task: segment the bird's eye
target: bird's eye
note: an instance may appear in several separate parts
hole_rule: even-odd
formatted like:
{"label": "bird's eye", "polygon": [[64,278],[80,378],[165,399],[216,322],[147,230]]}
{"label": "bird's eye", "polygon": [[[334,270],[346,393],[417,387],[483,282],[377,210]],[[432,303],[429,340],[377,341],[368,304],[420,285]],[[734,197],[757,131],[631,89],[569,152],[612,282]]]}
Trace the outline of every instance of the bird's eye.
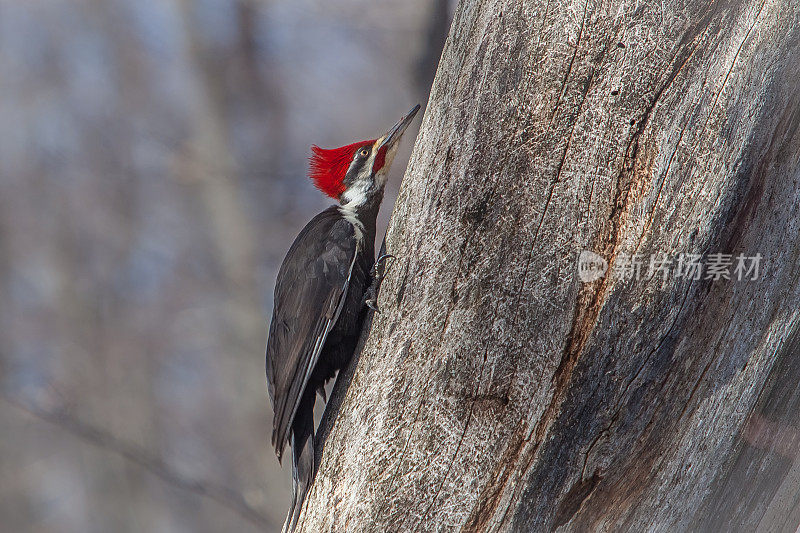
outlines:
{"label": "bird's eye", "polygon": [[369,150],[365,148],[364,148],[360,151],[360,155],[364,157],[365,157],[369,154]]}

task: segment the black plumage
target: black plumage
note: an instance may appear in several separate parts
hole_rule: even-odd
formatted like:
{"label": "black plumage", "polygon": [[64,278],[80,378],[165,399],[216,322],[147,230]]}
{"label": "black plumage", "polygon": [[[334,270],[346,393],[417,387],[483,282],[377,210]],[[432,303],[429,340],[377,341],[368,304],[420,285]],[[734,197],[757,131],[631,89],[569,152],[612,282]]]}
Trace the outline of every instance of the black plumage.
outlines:
{"label": "black plumage", "polygon": [[274,409],[272,443],[280,460],[287,441],[291,441],[293,488],[293,499],[284,530],[293,531],[315,473],[314,420],[313,414],[316,391],[324,391],[324,384],[349,362],[355,349],[368,306],[377,310],[377,294],[382,276],[375,267],[374,246],[377,216],[383,196],[388,170],[402,135],[420,108],[416,106],[381,138],[327,150],[315,147],[311,167],[311,176],[321,190],[340,202],[314,217],[303,229],[295,240],[281,266],[275,286],[274,306],[266,350],[266,370],[269,393]]}
{"label": "black plumage", "polygon": [[314,433],[313,412],[316,392],[348,362],[354,351],[364,316],[364,295],[370,283],[370,271],[374,262],[374,214],[371,220],[371,239],[365,238],[364,232],[343,216],[338,206],[332,206],[314,217],[302,230],[291,247],[279,271],[275,289],[274,308],[266,350],[266,369],[269,392],[274,408],[272,443],[279,458],[288,439],[292,436],[294,499],[288,523],[291,527],[313,478],[314,451]]}

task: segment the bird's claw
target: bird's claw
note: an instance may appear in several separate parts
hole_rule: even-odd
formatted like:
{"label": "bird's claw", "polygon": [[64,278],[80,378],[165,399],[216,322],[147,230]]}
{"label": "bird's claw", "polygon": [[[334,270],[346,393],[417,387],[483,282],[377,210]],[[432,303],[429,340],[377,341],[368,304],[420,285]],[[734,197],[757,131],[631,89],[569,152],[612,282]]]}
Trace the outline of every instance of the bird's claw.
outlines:
{"label": "bird's claw", "polygon": [[377,313],[381,312],[377,305],[377,298],[375,297],[371,297],[366,300],[365,303],[368,308]]}
{"label": "bird's claw", "polygon": [[371,273],[372,281],[370,286],[367,290],[366,296],[364,301],[366,306],[373,311],[377,313],[381,312],[377,304],[378,293],[381,284],[386,274],[386,259],[396,259],[394,255],[390,254],[381,254],[376,260],[372,268]]}
{"label": "bird's claw", "polygon": [[387,259],[396,259],[395,255],[389,254],[383,254],[378,257],[375,262],[372,268],[372,276],[377,279],[382,280],[385,275],[386,266],[385,264]]}

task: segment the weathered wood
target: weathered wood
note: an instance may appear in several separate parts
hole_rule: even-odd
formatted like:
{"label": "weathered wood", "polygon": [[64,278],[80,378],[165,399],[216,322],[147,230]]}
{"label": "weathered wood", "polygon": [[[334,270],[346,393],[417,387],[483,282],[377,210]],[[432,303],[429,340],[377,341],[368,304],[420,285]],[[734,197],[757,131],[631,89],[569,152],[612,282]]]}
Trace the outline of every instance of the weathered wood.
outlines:
{"label": "weathered wood", "polygon": [[[458,8],[388,235],[388,249],[399,257],[384,283],[377,314],[347,387],[339,387],[341,408],[328,436],[320,469],[300,523],[304,531],[492,531],[676,530],[762,527],[796,528],[800,519],[795,503],[776,504],[772,497],[800,490],[791,460],[740,437],[755,412],[777,424],[797,423],[800,319],[800,11],[797,1],[692,2],[464,0]],[[764,273],[758,281],[718,281],[644,275],[636,281],[610,276],[584,285],[575,274],[582,250],[596,251],[615,267],[633,253],[650,256],[719,252],[763,256]]]}

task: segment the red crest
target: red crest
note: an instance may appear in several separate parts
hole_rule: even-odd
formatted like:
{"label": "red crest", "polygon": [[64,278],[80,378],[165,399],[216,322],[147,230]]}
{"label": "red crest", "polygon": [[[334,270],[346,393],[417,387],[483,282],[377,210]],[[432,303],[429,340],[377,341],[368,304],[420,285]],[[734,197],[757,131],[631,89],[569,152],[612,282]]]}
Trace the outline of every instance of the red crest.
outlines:
{"label": "red crest", "polygon": [[376,140],[367,140],[332,149],[324,149],[315,145],[311,146],[312,154],[310,161],[310,176],[314,181],[317,188],[330,197],[338,199],[345,190],[345,186],[343,180],[357,150],[365,146],[372,146]]}

